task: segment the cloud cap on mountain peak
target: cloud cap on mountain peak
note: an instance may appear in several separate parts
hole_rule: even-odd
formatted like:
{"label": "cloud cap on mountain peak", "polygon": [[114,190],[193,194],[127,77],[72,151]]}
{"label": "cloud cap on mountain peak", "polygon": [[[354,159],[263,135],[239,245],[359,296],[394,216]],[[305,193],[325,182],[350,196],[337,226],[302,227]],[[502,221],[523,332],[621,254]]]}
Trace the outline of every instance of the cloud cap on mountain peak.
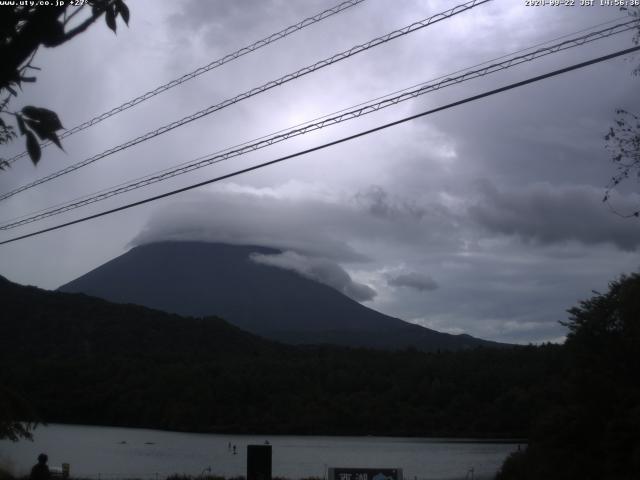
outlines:
{"label": "cloud cap on mountain peak", "polygon": [[251,260],[257,263],[293,271],[307,278],[320,282],[333,288],[359,302],[371,300],[376,296],[376,291],[368,285],[353,281],[350,275],[341,266],[334,262],[329,260],[304,256],[294,252],[288,251],[277,254],[267,254],[255,253],[250,256]]}

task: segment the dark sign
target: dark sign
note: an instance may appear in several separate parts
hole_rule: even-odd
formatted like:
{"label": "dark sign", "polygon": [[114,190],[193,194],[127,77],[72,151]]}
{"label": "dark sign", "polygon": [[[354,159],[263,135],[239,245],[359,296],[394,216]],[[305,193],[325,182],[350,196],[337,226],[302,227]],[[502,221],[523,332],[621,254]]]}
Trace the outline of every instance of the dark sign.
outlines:
{"label": "dark sign", "polygon": [[247,480],[271,480],[272,476],[272,450],[271,445],[247,445]]}
{"label": "dark sign", "polygon": [[402,480],[402,469],[374,468],[329,468],[329,480]]}

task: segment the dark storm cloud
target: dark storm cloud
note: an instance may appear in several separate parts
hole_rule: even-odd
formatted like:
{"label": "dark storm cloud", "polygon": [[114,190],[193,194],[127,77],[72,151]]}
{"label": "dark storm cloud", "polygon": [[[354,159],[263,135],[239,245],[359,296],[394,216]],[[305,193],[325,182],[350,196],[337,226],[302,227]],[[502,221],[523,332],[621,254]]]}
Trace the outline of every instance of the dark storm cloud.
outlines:
{"label": "dark storm cloud", "polygon": [[437,202],[423,206],[387,192],[379,186],[369,186],[350,196],[316,196],[312,193],[288,193],[286,187],[279,189],[259,189],[233,186],[191,196],[191,200],[175,203],[156,213],[131,243],[138,244],[166,240],[198,240],[250,245],[268,246],[343,262],[361,262],[373,259],[353,246],[363,241],[378,243],[381,247],[390,246],[409,248],[455,248],[461,241],[456,235],[455,215],[447,215],[448,210]]}
{"label": "dark storm cloud", "polygon": [[366,301],[371,300],[376,296],[376,292],[370,287],[362,283],[354,282],[350,275],[337,263],[324,259],[308,257],[290,251],[286,251],[279,254],[272,254],[268,255],[255,253],[250,256],[254,262],[293,271],[301,275],[329,286],[339,291],[357,301]]}
{"label": "dark storm cloud", "polygon": [[436,290],[439,286],[438,284],[434,279],[427,275],[416,272],[409,272],[400,274],[387,276],[387,283],[392,286],[405,287],[412,288],[422,292]]}
{"label": "dark storm cloud", "polygon": [[315,0],[308,0],[304,2],[288,2],[284,3],[258,0],[212,1],[190,0],[181,3],[181,10],[171,16],[170,22],[174,27],[189,30],[202,36],[203,41],[211,48],[223,49],[235,48],[250,43],[292,24],[296,23],[334,5],[333,1],[328,3]]}
{"label": "dark storm cloud", "polygon": [[400,199],[392,197],[384,188],[378,185],[374,185],[357,193],[354,197],[355,202],[363,207],[373,215],[384,218],[397,219],[406,216],[410,217],[416,220],[421,220],[426,214],[425,210],[416,204]]}
{"label": "dark storm cloud", "polygon": [[236,193],[215,191],[193,196],[193,200],[176,203],[153,216],[144,229],[131,243],[135,245],[167,240],[194,240],[249,245],[256,245],[294,251],[301,254],[343,261],[358,262],[369,259],[355,250],[348,242],[349,235],[343,234],[342,227],[348,225],[356,218],[339,206],[314,200],[304,199],[295,200],[275,197],[258,191]]}
{"label": "dark storm cloud", "polygon": [[[536,184],[516,189],[499,189],[486,181],[481,188],[481,195],[477,204],[469,208],[470,218],[491,232],[508,235],[515,235],[526,241],[544,244],[572,241],[576,241],[588,245],[611,243],[621,250],[632,251],[640,247],[640,225],[634,220],[620,218],[612,213],[602,202],[602,190],[594,187],[576,185],[560,187],[547,184]],[[625,209],[638,202],[632,198],[620,199],[617,195],[615,200]]]}
{"label": "dark storm cloud", "polygon": [[266,15],[273,8],[271,3],[257,0],[241,0],[230,2],[205,2],[197,0],[190,0],[181,3],[180,10],[170,17],[170,21],[175,28],[183,28],[194,31],[204,30],[209,35],[214,36],[218,42],[225,36],[236,37],[239,31],[251,30],[260,24],[260,19]]}
{"label": "dark storm cloud", "polygon": [[[480,102],[430,118],[428,122],[449,135],[461,161],[461,174],[469,178],[483,178],[489,171],[497,184],[519,185],[539,181],[561,184],[583,184],[601,186],[606,184],[614,171],[605,147],[604,136],[614,122],[616,108],[627,108],[633,111],[640,111],[640,104],[635,98],[638,80],[631,76],[632,63],[619,59],[579,72],[573,73],[496,96],[484,102]],[[474,93],[548,71],[575,62],[575,58],[565,56],[553,62],[537,65],[527,65],[517,72],[510,73],[506,79],[479,82],[480,86],[474,88],[470,85],[459,94]],[[583,53],[578,58],[591,58]],[[605,52],[593,46],[597,53]]]}

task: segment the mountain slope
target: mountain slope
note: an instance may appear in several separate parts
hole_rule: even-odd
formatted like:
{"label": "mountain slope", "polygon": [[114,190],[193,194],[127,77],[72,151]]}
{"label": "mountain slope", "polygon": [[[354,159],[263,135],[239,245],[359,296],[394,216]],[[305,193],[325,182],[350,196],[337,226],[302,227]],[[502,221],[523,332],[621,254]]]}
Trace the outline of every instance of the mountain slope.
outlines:
{"label": "mountain slope", "polygon": [[137,305],[117,304],[85,295],[56,292],[15,284],[0,276],[0,295],[4,320],[0,323],[0,349],[4,352],[13,351],[13,355],[20,355],[20,350],[27,357],[49,356],[68,357],[139,353],[144,356],[153,355],[180,358],[214,354],[222,355],[279,349],[284,347],[253,335],[212,316],[204,318],[187,318]]}
{"label": "mountain slope", "polygon": [[268,338],[295,344],[332,344],[381,348],[404,348],[412,346],[424,350],[448,349],[454,350],[484,345],[499,345],[464,335],[449,335],[411,324],[375,311],[364,306],[329,287],[289,271],[253,262],[249,257],[254,252],[266,254],[278,252],[269,248],[195,242],[163,242],[136,247],[60,288],[64,292],[79,292],[120,303],[132,303],[186,316],[216,315],[245,330]]}

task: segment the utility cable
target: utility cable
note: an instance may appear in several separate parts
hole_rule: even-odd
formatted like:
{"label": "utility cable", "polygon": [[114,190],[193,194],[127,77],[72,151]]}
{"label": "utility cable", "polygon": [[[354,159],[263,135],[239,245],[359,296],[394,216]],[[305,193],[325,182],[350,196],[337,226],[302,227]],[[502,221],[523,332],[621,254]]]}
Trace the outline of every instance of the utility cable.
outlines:
{"label": "utility cable", "polygon": [[[366,0],[348,0],[288,27],[231,53],[227,54],[222,57],[166,83],[137,97],[92,118],[61,133],[58,138],[63,139],[97,124],[108,118],[120,113],[151,98],[223,65],[286,37],[294,33],[365,1]],[[27,150],[7,160],[9,164],[27,155]],[[41,149],[51,145],[52,141],[46,141],[40,144]]]}
{"label": "utility cable", "polygon": [[419,118],[471,102],[566,73],[638,51],[640,46],[636,46],[556,70],[551,72],[514,83],[429,110],[336,140],[314,147],[246,168],[164,193],[71,221],[6,240],[0,242],[3,245],[45,233],[135,207],[168,197],[203,186],[215,183],[288,160],[352,140]]}
{"label": "utility cable", "polygon": [[635,19],[598,31],[543,48],[474,70],[467,70],[461,75],[449,77],[441,77],[429,83],[424,83],[414,89],[375,103],[375,100],[357,106],[349,110],[343,110],[334,115],[321,117],[320,121],[306,122],[295,127],[208,155],[156,173],[74,200],[7,221],[0,225],[0,230],[7,230],[63,213],[118,195],[159,182],[275,144],[303,134],[360,117],[417,97],[433,91],[510,68],[545,56],[609,37],[635,28],[638,23]]}
{"label": "utility cable", "polygon": [[108,156],[148,140],[246,99],[345,59],[395,39],[414,32],[463,12],[493,0],[471,0],[463,4],[458,5],[450,9],[404,27],[332,56],[311,65],[255,88],[166,125],[91,157],[1,195],[0,201],[7,199],[19,193],[74,171]]}

